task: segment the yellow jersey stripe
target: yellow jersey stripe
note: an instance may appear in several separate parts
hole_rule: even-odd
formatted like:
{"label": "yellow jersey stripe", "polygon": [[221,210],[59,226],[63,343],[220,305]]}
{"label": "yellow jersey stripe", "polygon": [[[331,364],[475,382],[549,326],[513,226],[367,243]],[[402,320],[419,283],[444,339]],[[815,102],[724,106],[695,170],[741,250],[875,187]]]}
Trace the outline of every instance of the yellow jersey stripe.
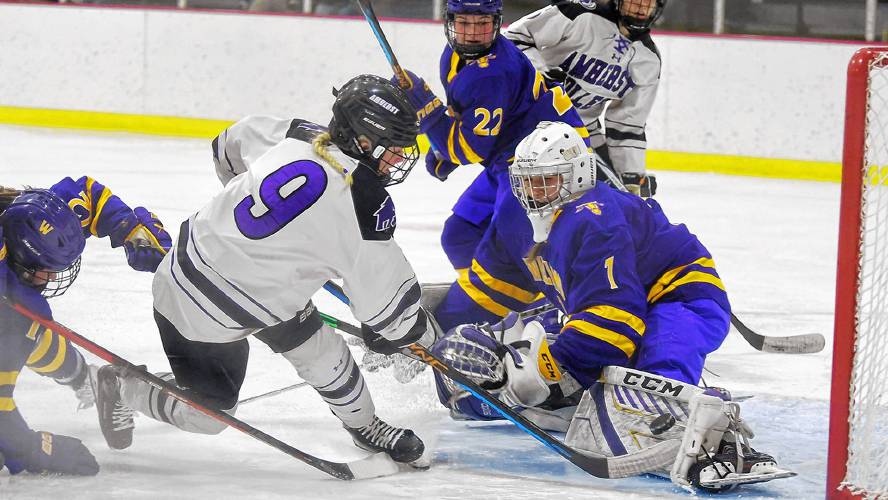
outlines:
{"label": "yellow jersey stripe", "polygon": [[460,129],[458,132],[458,137],[459,145],[468,160],[472,163],[479,163],[484,160],[471,148]]}
{"label": "yellow jersey stripe", "polygon": [[7,254],[7,249],[5,243],[0,248],[0,260],[2,260],[6,258]]}
{"label": "yellow jersey stripe", "polygon": [[477,260],[473,259],[471,269],[482,281],[488,287],[500,293],[525,304],[528,304],[535,301],[540,294],[528,291],[504,281],[498,279],[489,274],[480,264]]}
{"label": "yellow jersey stripe", "polygon": [[450,83],[454,79],[457,74],[459,61],[459,56],[455,51],[451,57],[450,65],[450,69],[447,76],[447,82]]}
{"label": "yellow jersey stripe", "polygon": [[627,358],[631,358],[636,349],[635,343],[630,339],[624,335],[604,328],[589,322],[581,320],[571,320],[566,323],[562,330],[563,331],[568,328],[573,328],[581,333],[600,340],[612,345],[616,347],[625,353]]}
{"label": "yellow jersey stripe", "polygon": [[653,297],[661,295],[662,290],[669,286],[669,285],[678,274],[691,265],[698,265],[702,267],[713,268],[714,270],[715,265],[713,259],[705,257],[701,257],[692,263],[675,268],[664,273],[651,288],[648,295],[648,302],[653,302]]}
{"label": "yellow jersey stripe", "polygon": [[59,337],[58,348],[55,358],[47,365],[40,367],[31,367],[32,370],[38,373],[50,373],[59,369],[65,360],[67,348],[67,343],[63,338]]}
{"label": "yellow jersey stripe", "polygon": [[498,303],[474,285],[469,278],[468,271],[459,275],[458,282],[463,291],[477,304],[487,311],[500,317],[506,316],[511,310]]}
{"label": "yellow jersey stripe", "polygon": [[90,227],[90,231],[94,236],[98,236],[97,231],[97,224],[100,218],[101,213],[107,201],[112,195],[111,191],[106,187],[102,192],[99,199],[97,203],[94,211],[92,223]]}
{"label": "yellow jersey stripe", "polygon": [[589,137],[590,135],[586,127],[582,126],[583,127],[574,127],[575,129],[579,134],[581,138],[585,139]]}
{"label": "yellow jersey stripe", "polygon": [[8,371],[4,372],[0,372],[0,386],[5,385],[15,385],[18,376],[20,372],[18,371]]}
{"label": "yellow jersey stripe", "polygon": [[9,397],[0,397],[0,411],[4,411],[9,412],[15,410],[16,408],[13,398]]}
{"label": "yellow jersey stripe", "polygon": [[36,340],[37,333],[41,326],[38,322],[34,321],[31,325],[26,335],[26,337],[32,339],[32,340]]}
{"label": "yellow jersey stripe", "polygon": [[26,365],[30,365],[42,359],[49,349],[52,343],[52,339],[54,335],[52,331],[47,329],[42,335],[36,348],[32,352],[26,361]]}
{"label": "yellow jersey stripe", "polygon": [[652,303],[655,302],[661,298],[666,294],[672,291],[679,286],[691,283],[708,283],[713,285],[725,292],[725,289],[723,283],[717,276],[699,271],[693,271],[674,282],[651,299],[648,301]]}
{"label": "yellow jersey stripe", "polygon": [[456,134],[456,127],[457,123],[455,120],[451,127],[450,131],[448,135],[448,142],[447,144],[449,157],[451,162],[458,165],[462,164],[461,160],[457,156],[454,147],[454,138]]}
{"label": "yellow jersey stripe", "polygon": [[585,309],[584,311],[608,320],[625,324],[634,330],[638,335],[643,336],[645,332],[646,326],[642,319],[627,311],[607,305],[598,305]]}

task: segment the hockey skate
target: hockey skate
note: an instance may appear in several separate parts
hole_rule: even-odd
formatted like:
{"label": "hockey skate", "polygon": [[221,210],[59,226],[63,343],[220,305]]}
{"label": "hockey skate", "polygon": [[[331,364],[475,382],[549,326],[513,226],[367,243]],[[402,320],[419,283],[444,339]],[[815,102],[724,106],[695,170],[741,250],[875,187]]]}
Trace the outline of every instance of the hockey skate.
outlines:
{"label": "hockey skate", "polygon": [[78,401],[78,406],[77,410],[81,410],[91,408],[95,403],[96,380],[98,368],[97,366],[87,364],[85,374],[79,384],[72,385],[72,388]]}
{"label": "hockey skate", "polygon": [[367,451],[387,453],[393,461],[410,465],[416,468],[427,468],[428,464],[422,460],[425,447],[421,439],[410,430],[393,427],[375,416],[369,425],[357,428],[344,427],[352,435],[355,445]]}
{"label": "hockey skate", "polygon": [[753,484],[783,478],[793,477],[797,473],[779,468],[776,461],[771,455],[759,452],[745,444],[738,445],[725,439],[720,444],[718,451],[715,455],[709,456],[692,465],[688,472],[688,480],[693,486],[709,492],[719,492],[728,490],[739,484]]}
{"label": "hockey skate", "polygon": [[105,439],[110,448],[118,450],[128,448],[132,442],[134,426],[134,410],[124,405],[121,399],[120,380],[122,369],[112,365],[107,365],[98,369],[96,377],[96,404],[99,416],[100,428]]}
{"label": "hockey skate", "polygon": [[689,416],[682,444],[683,451],[679,453],[671,473],[672,480],[678,484],[687,485],[709,492],[725,491],[738,485],[759,483],[796,476],[795,472],[779,468],[773,456],[753,450],[748,441],[755,436],[752,431],[740,417],[740,405],[708,394],[700,394],[691,399]]}

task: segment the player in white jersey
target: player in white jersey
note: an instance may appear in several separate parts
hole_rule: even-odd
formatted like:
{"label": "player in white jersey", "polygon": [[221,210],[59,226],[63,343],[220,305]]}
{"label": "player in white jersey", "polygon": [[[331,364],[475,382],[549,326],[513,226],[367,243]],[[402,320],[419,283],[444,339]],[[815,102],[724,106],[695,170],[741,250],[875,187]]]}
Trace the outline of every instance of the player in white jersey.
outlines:
{"label": "player in white jersey", "polygon": [[510,25],[504,35],[515,43],[550,81],[562,83],[589,132],[592,144],[599,156],[609,163],[622,178],[624,185],[637,194],[652,195],[657,184],[646,176],[645,156],[647,145],[645,133],[646,123],[654,103],[659,83],[661,64],[660,55],[648,31],[664,9],[667,0],[613,0],[611,8],[590,0],[568,1],[564,0],[531,13]]}
{"label": "player in white jersey", "polygon": [[[226,185],[224,190],[182,224],[177,241],[157,270],[153,285],[155,317],[175,382],[208,407],[234,412],[250,349],[246,339],[251,334],[285,357],[304,380],[314,387],[362,448],[387,453],[395,462],[413,463],[422,456],[424,444],[411,430],[393,427],[378,418],[367,386],[344,340],[323,323],[310,298],[330,279],[342,278],[354,316],[365,325],[370,346],[389,353],[415,342],[428,346],[435,340],[437,327],[420,306],[420,288],[413,270],[393,238],[396,212],[385,187],[403,181],[418,159],[416,136],[419,129],[414,109],[401,89],[376,75],[361,75],[349,81],[337,94],[329,130],[297,119],[278,131],[273,119],[247,119],[230,128],[213,142],[219,176]],[[191,432],[219,433],[225,426],[178,402],[143,382],[111,367],[99,371],[98,404],[104,415],[102,430],[111,448],[126,448],[132,441],[132,409]]]}

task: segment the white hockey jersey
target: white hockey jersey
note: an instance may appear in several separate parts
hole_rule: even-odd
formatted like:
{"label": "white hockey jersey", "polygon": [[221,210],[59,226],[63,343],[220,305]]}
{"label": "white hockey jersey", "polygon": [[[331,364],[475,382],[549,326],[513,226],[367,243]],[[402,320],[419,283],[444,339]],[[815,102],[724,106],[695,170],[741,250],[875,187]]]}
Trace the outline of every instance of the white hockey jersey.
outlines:
{"label": "white hockey jersey", "polygon": [[592,146],[602,154],[602,146],[607,145],[606,157],[618,173],[645,173],[645,153],[646,147],[645,126],[656,96],[661,64],[659,53],[649,35],[633,41],[622,35],[616,23],[589,3],[560,2],[527,15],[509,26],[504,35],[522,49],[537,69],[542,72],[559,66],[567,75],[564,88],[579,113],[591,135]]}
{"label": "white hockey jersey", "polygon": [[355,317],[389,340],[398,341],[409,336],[418,336],[427,329],[423,315],[419,315],[420,288],[413,270],[392,236],[396,221],[393,202],[370,169],[358,167],[357,162],[330,145],[328,151],[345,167],[352,170],[354,185],[349,187],[340,173],[314,154],[310,140],[321,128],[303,120],[282,120],[266,117],[248,117],[225,131],[213,143],[218,175],[226,188],[183,224],[176,242],[156,272],[153,285],[154,308],[190,340],[217,343],[233,341],[296,317],[328,279],[342,278]]}

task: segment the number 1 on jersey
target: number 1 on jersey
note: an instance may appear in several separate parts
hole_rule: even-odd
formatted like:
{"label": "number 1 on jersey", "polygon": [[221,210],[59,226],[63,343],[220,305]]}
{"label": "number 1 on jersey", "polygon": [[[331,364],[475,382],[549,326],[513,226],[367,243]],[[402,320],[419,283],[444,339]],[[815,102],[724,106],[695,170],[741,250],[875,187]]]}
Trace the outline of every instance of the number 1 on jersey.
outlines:
{"label": "number 1 on jersey", "polygon": [[611,290],[619,288],[615,281],[613,269],[614,265],[614,256],[609,256],[605,261],[604,265],[607,271],[608,278]]}

